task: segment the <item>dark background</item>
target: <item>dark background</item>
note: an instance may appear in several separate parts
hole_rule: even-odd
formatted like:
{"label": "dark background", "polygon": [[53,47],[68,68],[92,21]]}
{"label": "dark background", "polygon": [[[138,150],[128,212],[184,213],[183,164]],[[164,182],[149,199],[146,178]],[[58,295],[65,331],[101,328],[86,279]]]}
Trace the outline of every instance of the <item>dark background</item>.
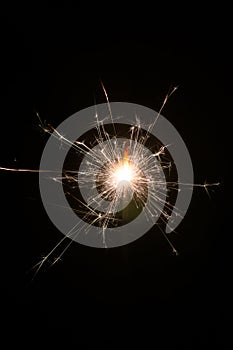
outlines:
{"label": "dark background", "polygon": [[194,167],[195,183],[221,181],[221,186],[211,192],[211,201],[203,189],[194,189],[192,202],[184,219],[171,239],[180,254],[177,258],[161,234],[155,228],[138,240],[124,247],[106,250],[90,248],[74,243],[64,255],[62,261],[50,268],[46,264],[34,280],[32,268],[43,254],[47,254],[62,237],[47,217],[40,199],[37,174],[1,172],[1,224],[2,288],[4,295],[1,308],[5,334],[9,342],[49,345],[63,343],[83,346],[93,342],[99,345],[116,343],[124,346],[127,340],[133,349],[135,343],[162,349],[170,347],[177,349],[208,348],[215,343],[222,349],[228,348],[228,315],[230,307],[229,277],[230,273],[230,223],[229,206],[226,191],[226,175],[230,165],[227,142],[231,109],[230,103],[232,78],[230,48],[230,23],[227,17],[227,9],[213,8],[206,10],[202,8],[134,8],[128,10],[120,5],[95,9],[91,3],[89,8],[19,9],[3,10],[1,17],[1,146],[1,166],[38,169],[41,155],[48,136],[40,132],[34,111],[38,111],[42,119],[49,122],[55,127],[72,114],[95,103],[106,102],[99,80],[104,82],[110,100],[137,103],[158,111],[171,84],[180,86],[163,110],[163,114],[177,129],[188,147]]}

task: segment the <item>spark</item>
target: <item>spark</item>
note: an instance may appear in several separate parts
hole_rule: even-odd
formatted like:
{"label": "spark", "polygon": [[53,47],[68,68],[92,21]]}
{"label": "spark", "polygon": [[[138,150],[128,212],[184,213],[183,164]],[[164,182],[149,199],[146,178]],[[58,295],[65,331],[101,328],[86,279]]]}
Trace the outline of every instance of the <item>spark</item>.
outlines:
{"label": "spark", "polygon": [[[103,246],[107,248],[105,230],[110,224],[114,225],[120,220],[116,215],[121,209],[122,203],[132,199],[136,208],[144,207],[145,214],[149,220],[160,215],[162,222],[166,222],[172,208],[176,216],[182,216],[182,211],[175,206],[171,205],[167,199],[166,192],[168,186],[170,192],[180,191],[184,187],[203,187],[210,198],[209,188],[220,184],[218,183],[191,184],[187,183],[167,181],[160,175],[166,168],[170,172],[172,165],[170,159],[166,160],[166,151],[170,145],[163,145],[153,152],[149,151],[145,146],[147,140],[170,96],[176,91],[177,86],[169,90],[154,120],[147,130],[146,135],[143,136],[140,118],[136,116],[135,124],[130,128],[130,139],[124,140],[118,138],[107,93],[102,81],[101,83],[106,98],[114,135],[111,137],[99,117],[96,110],[95,123],[97,134],[95,141],[97,145],[93,148],[84,141],[76,140],[70,140],[49,124],[43,122],[37,111],[36,113],[42,130],[54,137],[64,146],[70,147],[84,157],[83,166],[78,170],[64,170],[63,174],[53,175],[58,172],[54,170],[21,169],[4,167],[0,167],[1,171],[39,173],[52,173],[49,178],[53,181],[63,183],[66,190],[66,195],[73,199],[77,204],[77,208],[69,208],[82,215],[83,222],[75,225],[34,267],[35,271],[34,278],[48,260],[57,252],[59,247],[68,239],[67,245],[53,260],[52,265],[58,262],[73,242],[73,238],[79,235],[83,230],[87,235],[92,225],[99,226],[102,236]],[[72,189],[78,187],[82,188],[90,187],[90,194],[85,203],[72,193]],[[162,228],[158,226],[174,253],[178,255],[177,250]],[[106,212],[100,212],[99,209],[103,203],[107,203]],[[97,192],[93,195],[92,190],[97,187]],[[78,208],[79,203],[82,209]]]}
{"label": "spark", "polygon": [[43,173],[48,173],[55,172],[57,171],[51,170],[46,170],[30,169],[26,169],[12,168],[0,167],[0,170],[13,172],[19,172],[40,173],[38,172]]}

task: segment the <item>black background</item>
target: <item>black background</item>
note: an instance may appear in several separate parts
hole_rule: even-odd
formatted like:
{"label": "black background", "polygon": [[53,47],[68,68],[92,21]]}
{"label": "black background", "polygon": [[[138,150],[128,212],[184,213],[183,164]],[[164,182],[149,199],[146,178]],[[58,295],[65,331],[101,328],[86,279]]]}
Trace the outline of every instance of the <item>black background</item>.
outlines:
{"label": "black background", "polygon": [[50,268],[46,264],[33,281],[33,267],[43,254],[47,254],[62,237],[47,217],[39,196],[38,174],[1,172],[1,221],[2,289],[5,293],[2,299],[2,317],[8,342],[50,345],[64,343],[70,349],[70,343],[83,347],[93,342],[97,344],[140,344],[161,349],[171,348],[176,349],[208,348],[217,343],[222,350],[228,347],[228,311],[230,307],[229,278],[230,271],[229,236],[230,232],[225,177],[230,161],[226,153],[230,115],[231,84],[230,27],[227,17],[227,9],[180,8],[126,8],[114,5],[96,10],[91,3],[89,8],[23,9],[6,10],[1,16],[1,162],[0,166],[37,169],[47,137],[40,132],[34,111],[38,111],[42,119],[49,122],[55,127],[72,114],[95,103],[106,102],[99,79],[104,82],[110,100],[137,103],[158,111],[171,84],[180,86],[163,110],[163,114],[177,129],[188,147],[193,163],[196,183],[221,181],[221,186],[211,193],[211,201],[203,189],[194,189],[192,202],[184,219],[171,239],[180,254],[176,257],[163,237],[154,229],[128,246],[106,250],[89,248],[74,243],[64,255],[62,261]]}

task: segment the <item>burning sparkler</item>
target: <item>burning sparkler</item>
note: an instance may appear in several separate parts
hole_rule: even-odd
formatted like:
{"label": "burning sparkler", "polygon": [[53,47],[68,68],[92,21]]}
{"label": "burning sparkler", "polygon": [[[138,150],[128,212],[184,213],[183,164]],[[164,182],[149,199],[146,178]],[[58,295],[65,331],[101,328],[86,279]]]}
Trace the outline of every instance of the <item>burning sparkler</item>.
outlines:
{"label": "burning sparkler", "polygon": [[[44,125],[39,116],[41,128],[51,135],[42,154],[40,170],[0,168],[0,170],[36,172],[40,172],[40,186],[42,201],[51,220],[64,235],[62,239],[37,265],[37,272],[41,268],[47,259],[53,254],[66,238],[70,238],[67,245],[55,262],[60,259],[73,241],[93,247],[115,247],[130,243],[140,237],[156,224],[176,254],[178,254],[167,234],[175,229],[184,217],[191,199],[193,186],[202,186],[208,191],[207,187],[219,184],[211,184],[197,185],[193,184],[193,172],[191,160],[187,149],[182,139],[176,130],[161,114],[164,105],[176,88],[168,93],[158,113],[142,106],[126,103],[109,103],[106,91],[103,87],[108,103],[90,107],[75,114],[66,120],[56,129],[49,125]],[[62,144],[62,148],[58,148],[58,142]]]}

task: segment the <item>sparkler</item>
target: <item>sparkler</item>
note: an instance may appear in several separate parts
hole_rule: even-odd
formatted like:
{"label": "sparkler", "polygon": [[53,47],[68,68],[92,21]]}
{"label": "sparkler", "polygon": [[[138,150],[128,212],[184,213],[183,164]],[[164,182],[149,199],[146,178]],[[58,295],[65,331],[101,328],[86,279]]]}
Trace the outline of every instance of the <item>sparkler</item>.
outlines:
{"label": "sparkler", "polygon": [[[93,125],[88,124],[87,131],[80,131],[81,135],[75,139],[72,133],[73,128],[63,128],[70,133],[71,137],[64,135],[59,128],[55,129],[50,125],[45,125],[38,114],[40,125],[43,131],[50,134],[49,145],[43,153],[40,170],[26,169],[16,169],[0,167],[0,170],[26,172],[40,172],[40,186],[43,203],[51,219],[65,235],[54,247],[36,266],[36,274],[48,259],[53,255],[61,244],[68,238],[68,243],[59,256],[53,260],[53,264],[58,261],[69,247],[73,241],[92,246],[105,248],[118,246],[129,243],[140,237],[156,223],[175,254],[179,254],[166,233],[173,231],[185,214],[190,201],[193,187],[203,187],[209,196],[208,188],[219,184],[193,184],[192,165],[186,148],[172,128],[176,144],[165,144],[151,132],[155,127],[158,134],[160,129],[158,123],[160,119],[164,122],[161,113],[169,97],[173,94],[177,87],[173,88],[166,96],[158,113],[147,123],[136,114],[135,121],[126,123],[124,115],[117,113],[115,119],[111,108],[116,106],[109,103],[107,92],[102,84],[107,101],[101,119],[98,110],[95,113]],[[184,155],[184,166],[190,171],[183,176],[179,171],[180,165],[177,150]],[[58,201],[56,209],[48,203],[48,199],[57,200],[60,193],[62,198]],[[180,199],[180,193],[185,188],[190,188],[188,192]],[[49,177],[53,184],[52,189],[45,184]],[[57,141],[61,143],[63,149],[56,150],[53,145],[58,146]],[[162,124],[163,130],[167,131],[166,124]],[[56,154],[60,158],[53,163]],[[52,169],[48,169],[48,164],[54,165]],[[91,113],[89,120],[93,120]],[[101,105],[94,107],[100,109]]]}

